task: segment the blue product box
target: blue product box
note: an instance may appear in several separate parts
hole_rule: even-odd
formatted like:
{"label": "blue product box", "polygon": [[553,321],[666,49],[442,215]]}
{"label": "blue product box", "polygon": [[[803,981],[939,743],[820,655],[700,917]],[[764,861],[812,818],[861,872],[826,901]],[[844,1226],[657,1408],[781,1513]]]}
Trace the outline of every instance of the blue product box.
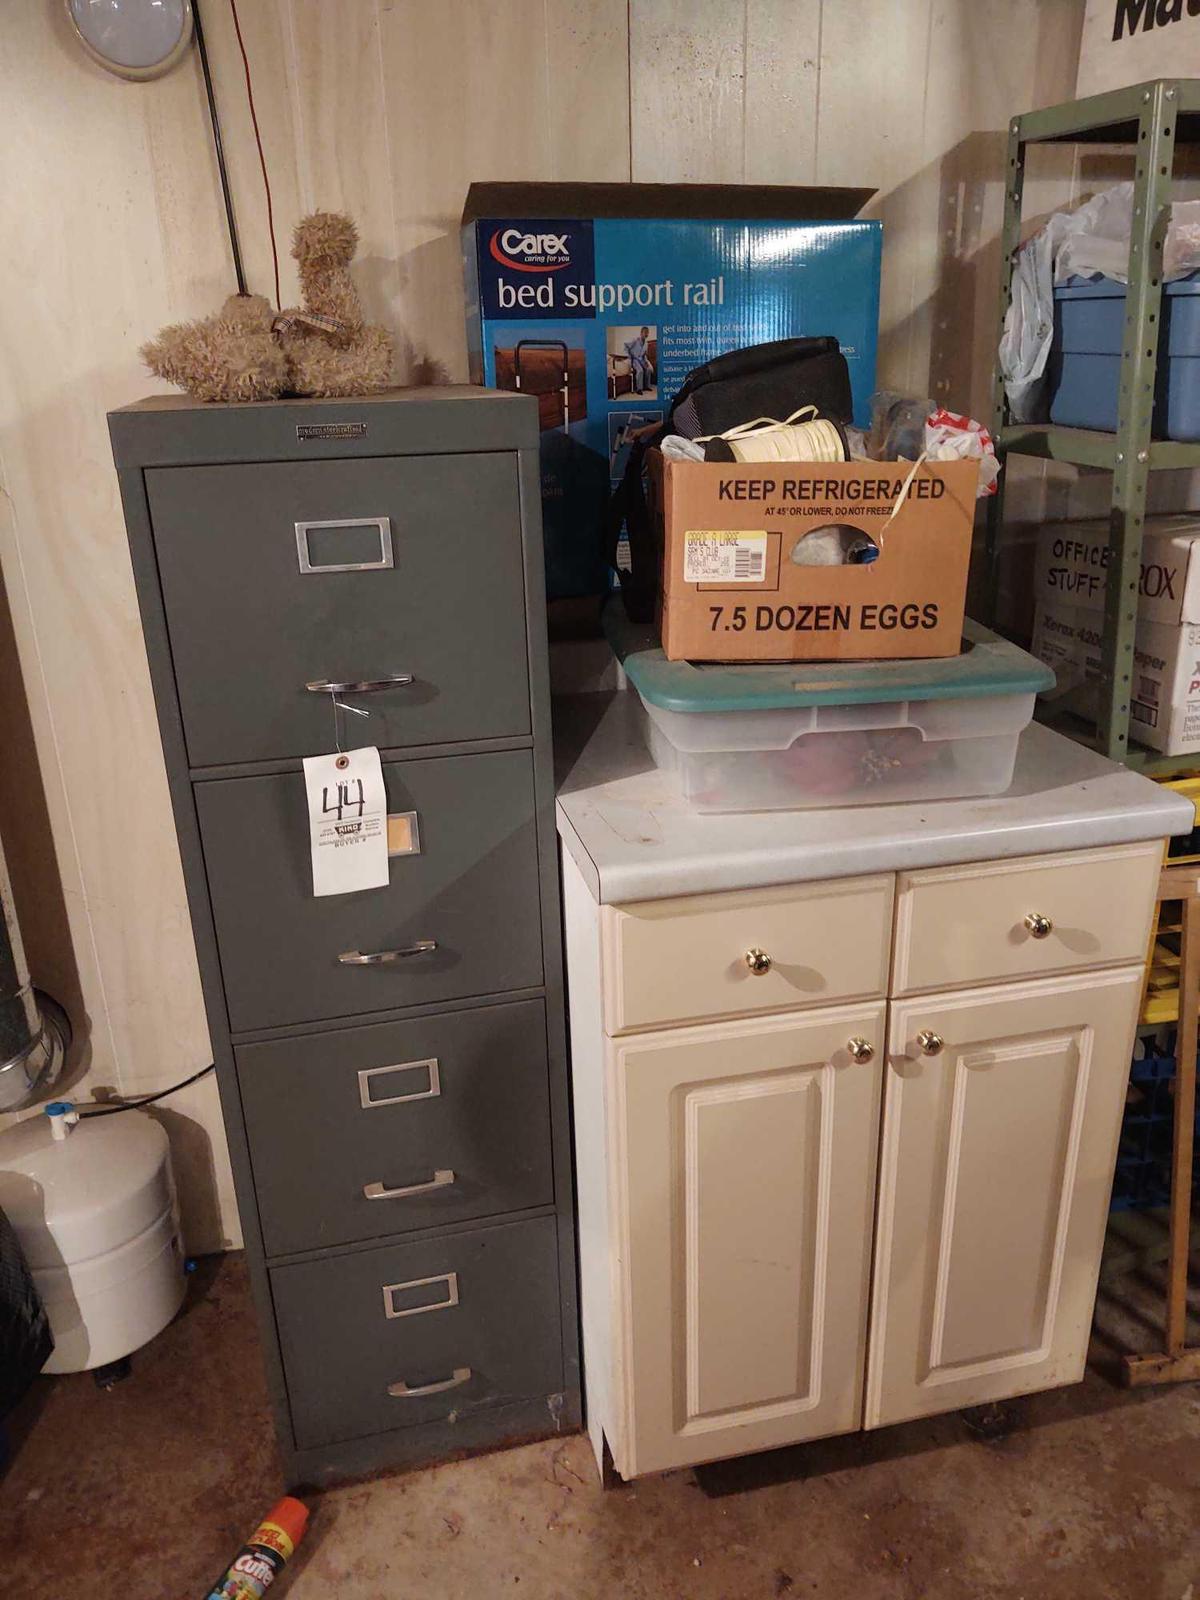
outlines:
{"label": "blue product box", "polygon": [[[1050,420],[1059,424],[1110,431],[1117,428],[1120,373],[1125,323],[1126,285],[1106,277],[1086,278],[1074,276],[1054,289],[1054,337],[1049,360]],[[1152,437],[1191,442],[1200,441],[1200,272],[1163,285],[1152,425]]]}
{"label": "blue product box", "polygon": [[602,595],[611,583],[604,547],[604,515],[610,488],[620,481],[635,432],[660,424],[689,371],[722,353],[791,336],[835,335],[848,361],[857,423],[865,427],[875,379],[882,224],[853,220],[874,190],[705,185],[485,183],[471,185],[462,218],[471,380],[536,395],[540,413],[543,514],[549,599]]}

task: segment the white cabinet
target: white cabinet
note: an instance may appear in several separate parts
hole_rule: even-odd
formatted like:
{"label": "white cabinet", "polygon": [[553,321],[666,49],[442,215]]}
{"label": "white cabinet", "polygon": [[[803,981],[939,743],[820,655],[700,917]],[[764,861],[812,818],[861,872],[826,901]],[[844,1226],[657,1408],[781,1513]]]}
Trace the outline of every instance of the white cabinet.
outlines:
{"label": "white cabinet", "polygon": [[752,1022],[680,1030],[613,1042],[619,1129],[618,1170],[628,1175],[620,1231],[627,1243],[622,1292],[628,1307],[628,1427],[624,1468],[630,1475],[858,1428],[861,1421],[861,1385],[871,1253],[885,1005],[880,1001]]}
{"label": "white cabinet", "polygon": [[572,859],[564,860],[586,1398],[592,1443],[625,1477],[971,1405],[1076,1380],[1083,1371],[1161,844],[1154,843],[987,864],[619,906],[597,905]]}
{"label": "white cabinet", "polygon": [[1142,974],[1140,966],[895,1002],[892,1009],[879,1180],[879,1207],[865,1424],[871,1427],[1075,1381],[1083,1375]]}

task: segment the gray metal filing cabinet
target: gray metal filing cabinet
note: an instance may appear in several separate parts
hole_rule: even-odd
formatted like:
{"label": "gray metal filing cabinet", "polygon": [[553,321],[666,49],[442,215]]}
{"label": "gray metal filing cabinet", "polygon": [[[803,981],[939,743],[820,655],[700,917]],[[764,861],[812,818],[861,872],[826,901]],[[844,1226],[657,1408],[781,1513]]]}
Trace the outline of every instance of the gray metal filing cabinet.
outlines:
{"label": "gray metal filing cabinet", "polygon": [[[157,396],[109,416],[223,1106],[286,1471],[292,1484],[312,1483],[570,1428],[580,1420],[575,1268],[540,520],[536,401],[472,388],[439,388],[348,400],[214,406]],[[314,899],[302,757],[334,749],[333,703],[319,683],[357,683],[342,699],[370,712],[369,721],[342,712],[343,743],[379,746],[390,815],[415,814],[417,851],[391,857],[387,887]],[[430,944],[406,958],[346,962],[346,953],[386,954]]]}

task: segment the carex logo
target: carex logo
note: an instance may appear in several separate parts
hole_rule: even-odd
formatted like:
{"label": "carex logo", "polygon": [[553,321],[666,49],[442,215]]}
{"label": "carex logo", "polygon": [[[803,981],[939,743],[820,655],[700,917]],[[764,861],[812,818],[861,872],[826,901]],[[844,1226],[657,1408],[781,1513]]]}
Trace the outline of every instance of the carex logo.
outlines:
{"label": "carex logo", "polygon": [[566,234],[550,232],[524,232],[518,228],[509,227],[495,230],[489,242],[489,250],[494,259],[504,266],[517,271],[539,273],[558,271],[572,263]]}

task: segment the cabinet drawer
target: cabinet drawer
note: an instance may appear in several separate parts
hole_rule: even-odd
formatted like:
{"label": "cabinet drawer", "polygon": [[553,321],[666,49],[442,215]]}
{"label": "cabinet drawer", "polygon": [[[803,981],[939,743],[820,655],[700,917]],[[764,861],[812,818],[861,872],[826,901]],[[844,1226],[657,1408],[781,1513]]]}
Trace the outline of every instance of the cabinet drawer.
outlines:
{"label": "cabinet drawer", "polygon": [[366,736],[381,749],[530,732],[522,545],[515,455],[498,453],[158,468],[145,475],[189,761],[194,767],[309,754],[329,746],[332,723],[330,696],[306,691],[308,681],[360,682],[411,673],[412,683],[365,693],[355,700],[372,712]]}
{"label": "cabinet drawer", "polygon": [[477,1219],[553,1201],[545,1015],[539,1000],[242,1046],[235,1053],[266,1252],[276,1255]]}
{"label": "cabinet drawer", "polygon": [[[301,773],[198,783],[195,791],[231,1026],[235,1032],[536,986],[543,980],[531,753],[522,751],[384,764],[389,811],[418,813],[421,853],[392,858],[387,887],[318,898],[313,897],[305,789]],[[438,948],[378,965],[345,964],[339,955],[399,950],[432,939]]]}
{"label": "cabinet drawer", "polygon": [[[611,1034],[678,1023],[776,1011],[886,993],[893,885],[891,874],[771,889],[706,895],[604,908],[606,1023]],[[760,951],[770,963],[765,971],[752,971],[750,955]]]}
{"label": "cabinet drawer", "polygon": [[562,1384],[555,1220],[546,1218],[275,1268],[270,1277],[296,1443],[301,1450],[398,1428],[436,1422],[452,1412],[461,1415],[495,1405],[559,1392]]}
{"label": "cabinet drawer", "polygon": [[1160,841],[1143,844],[900,874],[897,887],[897,921],[893,994],[902,994],[1145,959],[1162,853]]}

